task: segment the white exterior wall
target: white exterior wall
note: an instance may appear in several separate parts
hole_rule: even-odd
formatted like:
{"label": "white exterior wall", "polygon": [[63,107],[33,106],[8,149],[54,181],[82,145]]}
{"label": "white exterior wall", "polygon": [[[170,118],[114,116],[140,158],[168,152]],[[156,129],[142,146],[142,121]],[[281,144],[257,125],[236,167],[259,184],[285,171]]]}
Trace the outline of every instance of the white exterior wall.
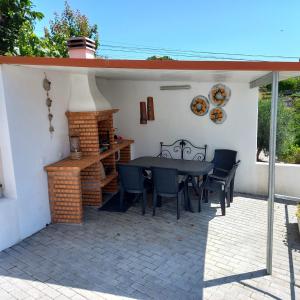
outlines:
{"label": "white exterior wall", "polygon": [[[231,99],[224,108],[227,114],[227,120],[221,125],[217,125],[210,121],[209,116],[199,117],[193,114],[190,109],[190,103],[196,95],[207,95],[212,85],[217,82],[203,83],[196,82],[136,81],[110,80],[97,79],[98,85],[104,95],[111,103],[114,108],[119,108],[120,112],[115,116],[116,120],[115,125],[118,129],[118,134],[135,139],[135,157],[146,155],[155,155],[159,153],[159,141],[171,142],[179,138],[187,138],[197,145],[208,145],[208,160],[213,158],[214,148],[226,148],[238,151],[238,157],[242,162],[237,172],[236,181],[236,191],[254,194],[267,194],[268,166],[264,164],[256,163],[256,150],[258,95],[258,89],[249,89],[248,83],[225,82],[231,88],[232,94]],[[300,191],[299,181],[300,177],[300,166],[288,165],[279,165],[276,169],[277,188],[275,192],[292,196],[300,196]],[[155,121],[150,122],[146,125],[139,125],[139,101],[146,101],[147,96],[153,96],[155,104]],[[177,84],[191,84],[191,90],[160,91],[160,85],[174,85]]]}
{"label": "white exterior wall", "polygon": [[[0,146],[1,153],[9,148],[8,139],[11,145],[11,158],[7,159],[2,155],[2,164],[8,161],[10,166],[3,166],[2,174],[5,184],[5,193],[9,199],[0,199],[0,250],[5,248],[45,227],[50,221],[47,177],[43,166],[67,156],[69,152],[67,120],[65,114],[67,108],[70,89],[69,73],[47,71],[47,77],[52,82],[50,96],[53,100],[52,112],[54,116],[53,123],[55,131],[52,137],[49,132],[49,124],[47,115],[46,96],[42,83],[44,76],[44,70],[22,67],[10,66],[2,65],[4,96],[0,94],[0,132],[4,131],[5,139],[1,133]],[[9,127],[1,125],[6,121],[1,117],[5,114],[3,109],[5,108]],[[7,186],[15,184],[15,194]],[[3,91],[0,85],[0,93]],[[10,174],[13,168],[13,176]]]}
{"label": "white exterior wall", "polygon": [[8,129],[8,122],[7,118],[3,79],[3,67],[0,65],[0,181],[5,189],[5,198],[0,198],[0,250],[5,248],[15,243],[19,240],[19,228],[17,210],[17,198],[13,165],[10,139]]}
{"label": "white exterior wall", "polygon": [[[300,198],[300,184],[299,186],[300,178],[300,165],[293,164],[289,164],[277,163],[276,166],[275,177],[276,193],[278,194],[291,196],[295,197]],[[268,178],[268,164],[264,163],[256,163],[256,171],[257,175],[256,186],[256,194],[263,195],[267,194]]]}

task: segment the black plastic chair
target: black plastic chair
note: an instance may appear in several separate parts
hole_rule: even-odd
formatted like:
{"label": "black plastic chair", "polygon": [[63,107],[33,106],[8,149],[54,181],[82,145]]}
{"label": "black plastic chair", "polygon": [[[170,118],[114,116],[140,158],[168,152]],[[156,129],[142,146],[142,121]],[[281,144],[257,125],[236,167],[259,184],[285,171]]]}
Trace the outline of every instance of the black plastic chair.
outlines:
{"label": "black plastic chair", "polygon": [[180,217],[180,213],[181,199],[183,195],[184,191],[184,182],[178,183],[178,171],[175,169],[155,167],[151,168],[152,173],[153,187],[153,216],[155,216],[155,212],[157,204],[157,197],[166,197],[170,198],[172,197],[176,197],[177,203],[177,219],[181,218]]}
{"label": "black plastic chair", "polygon": [[230,202],[231,184],[234,178],[237,169],[240,163],[240,161],[238,161],[238,162],[234,164],[227,174],[228,175],[223,175],[220,177],[214,174],[211,174],[207,176],[205,181],[204,181],[200,187],[200,189],[201,195],[199,199],[198,210],[200,212],[202,198],[205,191],[218,192],[218,195],[221,206],[222,216],[223,214],[224,217],[226,208],[225,207],[225,198],[227,201],[227,206],[230,206]]}
{"label": "black plastic chair", "polygon": [[[214,155],[214,157],[212,161],[214,164],[213,175],[220,177],[221,178],[222,176],[224,181],[228,175],[229,172],[232,168],[235,163],[236,163],[237,151],[226,149],[216,149]],[[235,177],[233,177],[233,178],[230,185],[230,192],[228,195],[230,199],[229,205],[230,207],[230,202],[234,201],[233,200],[234,182]]]}
{"label": "black plastic chair", "polygon": [[146,179],[143,174],[143,170],[141,167],[133,166],[125,164],[118,164],[118,170],[120,178],[120,209],[123,210],[125,192],[130,193],[137,194],[137,196],[142,195],[141,208],[142,206],[142,214],[145,214],[147,198],[147,194]]}

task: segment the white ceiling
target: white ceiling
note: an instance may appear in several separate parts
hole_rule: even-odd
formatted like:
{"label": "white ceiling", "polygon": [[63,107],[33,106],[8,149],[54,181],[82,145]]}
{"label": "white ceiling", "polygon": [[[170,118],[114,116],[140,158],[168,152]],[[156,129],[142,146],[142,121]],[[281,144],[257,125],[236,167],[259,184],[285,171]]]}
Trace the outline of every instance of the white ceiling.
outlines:
{"label": "white ceiling", "polygon": [[[231,81],[249,83],[254,80],[269,73],[269,71],[233,71],[199,70],[167,70],[147,69],[103,68],[70,67],[58,66],[34,66],[22,65],[22,67],[29,68],[41,68],[44,70],[54,70],[75,73],[88,73],[93,72],[98,77],[107,79],[130,80],[142,80],[165,81],[172,81],[217,82],[224,82]],[[280,72],[280,80],[286,79],[291,77],[300,76],[300,72]]]}

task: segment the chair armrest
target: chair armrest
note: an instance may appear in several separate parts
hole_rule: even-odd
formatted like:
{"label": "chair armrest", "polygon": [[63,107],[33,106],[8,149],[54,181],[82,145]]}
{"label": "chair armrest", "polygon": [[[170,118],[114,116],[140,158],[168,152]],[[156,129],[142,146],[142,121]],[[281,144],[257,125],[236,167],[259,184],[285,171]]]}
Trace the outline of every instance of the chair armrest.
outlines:
{"label": "chair armrest", "polygon": [[226,181],[227,177],[228,176],[223,177],[212,174],[208,175],[209,178],[211,178],[222,181]]}
{"label": "chair armrest", "polygon": [[220,171],[225,173],[229,173],[230,170],[228,170],[220,168],[214,168],[214,170]]}

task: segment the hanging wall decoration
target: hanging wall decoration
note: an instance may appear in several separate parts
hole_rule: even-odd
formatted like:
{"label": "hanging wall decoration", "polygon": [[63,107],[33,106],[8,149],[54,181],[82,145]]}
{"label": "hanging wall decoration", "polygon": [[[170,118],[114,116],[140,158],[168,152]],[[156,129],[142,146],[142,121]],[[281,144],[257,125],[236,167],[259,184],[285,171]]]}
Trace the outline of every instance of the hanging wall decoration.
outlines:
{"label": "hanging wall decoration", "polygon": [[146,102],[140,102],[140,124],[147,124],[147,117]]}
{"label": "hanging wall decoration", "polygon": [[52,100],[49,95],[49,92],[51,88],[51,83],[47,78],[46,74],[45,73],[45,77],[43,81],[43,87],[46,92],[46,105],[48,109],[48,113],[49,127],[49,132],[52,134],[54,132],[54,128],[52,124],[53,116],[52,112],[51,114]]}
{"label": "hanging wall decoration", "polygon": [[208,100],[205,96],[199,95],[195,97],[194,97],[190,105],[190,107],[193,113],[199,116],[203,116],[206,115],[209,109],[209,104]]}
{"label": "hanging wall decoration", "polygon": [[147,112],[148,120],[151,121],[155,120],[154,113],[154,106],[153,97],[147,97]]}
{"label": "hanging wall decoration", "polygon": [[231,91],[229,87],[228,87],[223,84],[215,84],[211,89],[209,93],[209,98],[212,103],[213,104],[217,106],[222,107],[226,105],[229,100],[231,95]]}
{"label": "hanging wall decoration", "polygon": [[225,121],[227,116],[225,111],[220,107],[216,107],[211,110],[209,115],[211,120],[212,121],[216,124],[221,124]]}

